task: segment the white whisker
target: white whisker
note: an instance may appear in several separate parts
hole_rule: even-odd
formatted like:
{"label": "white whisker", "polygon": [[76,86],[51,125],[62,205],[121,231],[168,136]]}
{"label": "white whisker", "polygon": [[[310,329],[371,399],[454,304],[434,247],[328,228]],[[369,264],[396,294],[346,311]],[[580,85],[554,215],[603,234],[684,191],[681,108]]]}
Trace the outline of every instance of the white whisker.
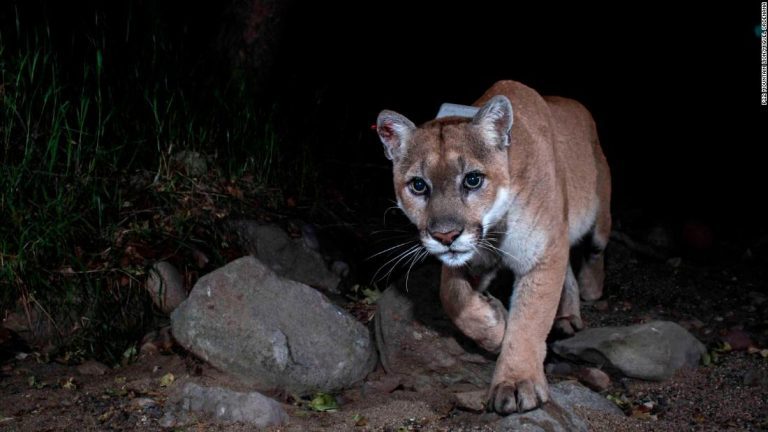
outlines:
{"label": "white whisker", "polygon": [[408,292],[408,283],[410,272],[414,265],[424,256],[428,254],[428,252],[423,248],[422,247],[418,253],[412,256],[411,263],[408,268],[407,273],[406,271],[405,286],[406,292]]}
{"label": "white whisker", "polygon": [[409,244],[415,242],[417,242],[417,240],[411,239],[411,240],[404,242],[388,248],[382,251],[376,253],[365,259],[369,260],[397,248],[404,247]]}
{"label": "white whisker", "polygon": [[495,246],[489,242],[485,239],[478,240],[478,245],[489,251],[494,252],[505,255],[517,263],[521,262],[517,258],[506,251]]}
{"label": "white whisker", "polygon": [[404,255],[409,253],[417,249],[419,246],[418,244],[414,244],[406,250],[399,253],[392,258],[390,259],[381,266],[379,268],[375,274],[374,275],[374,279],[376,276],[381,270],[389,264],[396,260],[400,258]]}
{"label": "white whisker", "polygon": [[384,279],[388,279],[392,273],[399,263],[410,256],[412,256],[417,253],[421,250],[421,245],[416,245],[408,250],[408,251],[400,255],[400,258],[393,264],[388,272],[379,280]]}

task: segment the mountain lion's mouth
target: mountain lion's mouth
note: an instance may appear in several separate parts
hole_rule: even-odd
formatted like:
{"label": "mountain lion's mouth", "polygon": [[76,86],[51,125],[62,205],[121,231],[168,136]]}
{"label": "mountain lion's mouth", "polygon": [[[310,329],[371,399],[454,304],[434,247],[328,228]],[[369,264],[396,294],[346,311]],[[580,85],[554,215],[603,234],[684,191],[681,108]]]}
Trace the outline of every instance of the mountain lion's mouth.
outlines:
{"label": "mountain lion's mouth", "polygon": [[449,266],[454,267],[460,266],[464,264],[470,260],[473,254],[472,250],[448,250],[448,251],[438,255],[438,258],[445,264]]}

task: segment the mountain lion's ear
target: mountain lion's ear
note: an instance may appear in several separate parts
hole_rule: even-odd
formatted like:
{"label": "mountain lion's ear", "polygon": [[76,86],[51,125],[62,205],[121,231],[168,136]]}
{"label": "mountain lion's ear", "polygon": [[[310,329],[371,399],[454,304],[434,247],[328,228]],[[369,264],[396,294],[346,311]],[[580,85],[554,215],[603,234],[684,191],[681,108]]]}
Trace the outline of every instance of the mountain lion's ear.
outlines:
{"label": "mountain lion's ear", "polygon": [[415,125],[405,117],[393,111],[384,110],[379,115],[377,121],[377,132],[385,148],[385,154],[389,160],[394,160],[400,156],[404,149],[405,143],[415,128]]}
{"label": "mountain lion's ear", "polygon": [[509,133],[511,129],[513,120],[513,110],[510,102],[508,98],[501,95],[497,95],[490,99],[477,113],[473,118],[472,123],[480,127],[481,132],[487,141],[494,143],[501,149],[508,147],[509,143]]}

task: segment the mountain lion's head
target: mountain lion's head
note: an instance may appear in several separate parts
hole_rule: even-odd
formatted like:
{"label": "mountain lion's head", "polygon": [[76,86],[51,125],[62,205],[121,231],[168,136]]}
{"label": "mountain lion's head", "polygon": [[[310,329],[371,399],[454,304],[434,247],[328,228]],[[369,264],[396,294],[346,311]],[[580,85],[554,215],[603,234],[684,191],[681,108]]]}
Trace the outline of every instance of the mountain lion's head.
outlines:
{"label": "mountain lion's head", "polygon": [[492,247],[488,240],[498,235],[492,229],[506,214],[509,203],[510,181],[508,158],[509,134],[512,124],[512,106],[505,96],[495,96],[471,118],[449,117],[433,120],[417,127],[405,117],[392,111],[381,111],[377,121],[377,130],[388,158],[393,161],[394,185],[399,206],[418,228],[421,240],[426,249],[448,266],[460,266],[468,262],[478,250]]}

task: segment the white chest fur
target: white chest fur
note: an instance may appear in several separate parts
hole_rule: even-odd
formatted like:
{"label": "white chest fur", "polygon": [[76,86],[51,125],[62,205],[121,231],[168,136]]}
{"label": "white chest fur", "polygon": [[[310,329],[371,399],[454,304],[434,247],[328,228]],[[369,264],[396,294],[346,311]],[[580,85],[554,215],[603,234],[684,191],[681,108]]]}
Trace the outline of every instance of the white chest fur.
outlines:
{"label": "white chest fur", "polygon": [[531,270],[538,262],[544,252],[547,241],[547,233],[536,227],[533,217],[523,210],[512,195],[506,220],[506,232],[498,246],[503,252],[501,253],[503,262],[517,274],[524,274]]}

